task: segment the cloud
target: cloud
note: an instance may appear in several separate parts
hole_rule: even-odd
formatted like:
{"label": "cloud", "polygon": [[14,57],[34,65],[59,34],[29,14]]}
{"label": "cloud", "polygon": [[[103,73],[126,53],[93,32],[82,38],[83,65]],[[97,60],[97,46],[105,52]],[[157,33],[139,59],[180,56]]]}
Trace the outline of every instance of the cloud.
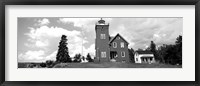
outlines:
{"label": "cloud", "polygon": [[40,40],[39,42],[39,40],[35,42],[36,46],[41,47],[45,47],[49,45],[49,44],[48,40],[42,41]]}
{"label": "cloud", "polygon": [[49,55],[44,58],[47,60],[54,60],[55,61],[56,60],[57,50],[55,51]]}
{"label": "cloud", "polygon": [[40,20],[39,18],[38,23],[39,26],[48,25],[50,23],[49,19],[45,18],[41,19]]}
{"label": "cloud", "polygon": [[95,44],[91,44],[87,49],[85,46],[80,46],[79,44],[75,43],[77,44],[73,44],[69,45],[69,47],[72,46],[77,46],[78,45],[78,47],[73,47],[68,49],[71,51],[73,50],[73,52],[70,52],[70,56],[73,57],[77,54],[79,54],[80,52],[81,55],[86,57],[88,53],[90,54],[92,58],[95,56]]}
{"label": "cloud", "polygon": [[45,62],[47,60],[51,60],[55,61],[56,59],[57,50],[46,56],[46,54],[44,50],[32,51],[30,50],[24,53],[20,53],[18,56],[18,62]]}
{"label": "cloud", "polygon": [[113,21],[110,22],[110,28],[109,28],[111,36],[115,36],[118,33],[122,35],[130,44],[129,47],[132,48],[136,49],[140,48],[144,48],[151,43],[150,42],[150,41],[154,41],[157,45],[164,44],[171,44],[175,42],[176,36],[177,38],[179,34],[180,36],[182,32],[182,18],[131,18],[133,19],[127,18],[114,18]]}
{"label": "cloud", "polygon": [[93,59],[94,55],[95,57],[95,44],[91,44],[90,47],[86,48],[84,46],[84,52],[83,50],[84,54],[83,55],[85,56],[89,53]]}
{"label": "cloud", "polygon": [[[51,39],[55,37],[59,37],[59,38],[63,35],[67,35],[68,39],[70,39],[69,42],[79,42],[77,41],[81,40],[81,33],[80,31],[72,30],[74,31],[69,31],[66,29],[61,28],[57,27],[50,27],[46,26],[42,26],[38,28],[30,28],[32,27],[28,28],[31,30],[27,33],[24,34],[27,35],[29,37],[27,41],[30,43],[28,44],[29,43],[24,44],[27,46],[42,47],[46,47],[50,45],[48,44],[50,44],[48,39]],[[86,42],[85,39],[84,42]]]}
{"label": "cloud", "polygon": [[[55,59],[57,52],[59,43],[62,35],[66,35],[68,40],[68,44],[69,54],[72,58],[74,55],[79,53],[84,55],[85,57],[89,52],[92,57],[95,56],[95,23],[101,18],[63,18],[49,19],[51,18],[45,19],[46,18],[38,20],[37,19],[37,24],[40,24],[38,26],[28,27],[28,32],[23,33],[27,37],[26,40],[21,40],[25,42],[21,44],[27,48],[28,49],[19,49],[25,52],[23,53],[19,53],[18,57],[20,60],[27,59],[24,61],[28,61],[32,59],[34,61],[41,59],[39,60],[46,60],[50,59],[55,60]],[[114,36],[118,33],[129,42],[129,48],[137,49],[139,48],[143,49],[149,46],[150,45],[150,41],[154,41],[158,46],[164,44],[170,44],[175,42],[176,37],[177,37],[182,34],[182,25],[183,27],[182,21],[183,23],[182,18],[103,18],[108,24],[109,22],[109,32],[110,36]],[[34,57],[29,55],[34,54],[32,53],[37,53]],[[51,20],[51,23],[48,21]],[[54,22],[53,24],[52,26],[52,22]]]}
{"label": "cloud", "polygon": [[24,53],[19,54],[18,57],[18,61],[21,62],[21,61],[26,62],[39,61],[43,61],[44,59],[43,55],[46,53],[42,50],[38,50],[40,51],[28,51],[23,54]]}
{"label": "cloud", "polygon": [[[86,43],[88,43],[87,38],[88,37],[82,37],[82,35],[80,31],[74,30],[70,31],[66,29],[58,27],[50,27],[46,26],[42,26],[38,28],[29,28],[30,31],[27,33],[24,34],[29,37],[27,41],[29,41],[23,45],[33,48],[35,48],[35,47],[44,49],[48,51],[50,51],[54,50],[54,51],[58,49],[58,47],[57,47],[61,39],[62,34],[63,35],[66,35],[68,40],[68,42],[67,40],[68,46],[69,54],[72,58],[75,54],[82,53],[82,45]],[[53,57],[53,54],[54,56],[56,52],[57,53],[56,51],[49,56]],[[49,58],[51,57],[47,57]]]}
{"label": "cloud", "polygon": [[[94,30],[95,23],[96,23],[101,19],[99,18],[59,18],[59,20],[57,22],[65,24],[68,23],[73,23],[75,27],[82,27],[80,28],[84,30],[82,31],[91,32],[91,31],[94,32],[95,28]],[[107,21],[105,22],[108,22],[112,20],[112,18],[102,18]]]}
{"label": "cloud", "polygon": [[25,35],[27,35],[33,39],[37,39],[39,37],[46,36],[55,37],[59,37],[64,34],[68,36],[81,35],[81,32],[79,31],[74,30],[72,31],[68,31],[68,30],[63,28],[55,27],[41,26],[41,27],[34,29],[36,28],[31,28],[30,26],[29,30],[30,28],[30,32],[29,33],[25,33]]}
{"label": "cloud", "polygon": [[[57,21],[63,23],[69,23],[70,22],[74,24],[74,26],[78,27],[82,27],[87,25],[88,23],[92,21],[96,21],[98,19],[94,18],[61,18]],[[96,23],[94,22],[93,22],[94,24]]]}

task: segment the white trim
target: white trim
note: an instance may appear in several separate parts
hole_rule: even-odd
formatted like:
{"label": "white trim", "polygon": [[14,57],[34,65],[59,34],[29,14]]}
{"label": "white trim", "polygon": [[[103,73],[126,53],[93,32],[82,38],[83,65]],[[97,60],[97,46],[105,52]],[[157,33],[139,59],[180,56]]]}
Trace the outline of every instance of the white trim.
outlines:
{"label": "white trim", "polygon": [[124,48],[124,42],[121,42],[120,44],[121,48]]}
{"label": "white trim", "polygon": [[[122,51],[121,54],[122,57],[125,57],[125,51]],[[123,56],[123,54],[124,54],[124,55]]]}
{"label": "white trim", "polygon": [[117,48],[117,43],[115,42],[113,42],[113,48]]}
{"label": "white trim", "polygon": [[106,58],[106,52],[101,52],[101,58]]}
{"label": "white trim", "polygon": [[100,34],[100,39],[106,39],[106,35],[104,34]]}

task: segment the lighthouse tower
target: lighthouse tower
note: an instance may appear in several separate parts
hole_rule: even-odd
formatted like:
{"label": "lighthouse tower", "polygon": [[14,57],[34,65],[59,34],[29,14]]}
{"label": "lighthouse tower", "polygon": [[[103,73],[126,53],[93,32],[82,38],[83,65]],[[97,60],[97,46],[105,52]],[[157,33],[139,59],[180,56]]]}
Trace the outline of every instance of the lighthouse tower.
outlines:
{"label": "lighthouse tower", "polygon": [[94,61],[97,62],[108,62],[109,60],[110,53],[109,52],[109,24],[105,24],[107,23],[101,18],[102,19],[98,21],[95,26],[96,37],[95,42],[95,56],[96,54]]}

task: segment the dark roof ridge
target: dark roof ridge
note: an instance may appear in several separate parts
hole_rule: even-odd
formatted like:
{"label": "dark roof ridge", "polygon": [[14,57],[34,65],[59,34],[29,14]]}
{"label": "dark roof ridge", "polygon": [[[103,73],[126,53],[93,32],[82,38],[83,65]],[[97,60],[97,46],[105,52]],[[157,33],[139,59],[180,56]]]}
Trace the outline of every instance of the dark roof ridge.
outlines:
{"label": "dark roof ridge", "polygon": [[109,41],[109,45],[117,36],[120,36],[125,42],[129,44],[118,32],[116,36],[113,37],[115,38],[113,38]]}
{"label": "dark roof ridge", "polygon": [[140,54],[153,54],[153,52],[149,51],[134,51]]}

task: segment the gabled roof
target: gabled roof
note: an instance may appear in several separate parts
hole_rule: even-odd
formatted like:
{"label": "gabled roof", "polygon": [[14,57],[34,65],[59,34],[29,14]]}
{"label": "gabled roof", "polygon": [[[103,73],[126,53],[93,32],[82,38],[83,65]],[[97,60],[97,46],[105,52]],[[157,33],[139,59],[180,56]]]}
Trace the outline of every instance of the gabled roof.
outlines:
{"label": "gabled roof", "polygon": [[118,33],[115,37],[111,37],[110,42],[109,40],[109,44],[113,42],[118,36],[128,44],[130,44]]}
{"label": "gabled roof", "polygon": [[114,37],[115,36],[110,36],[109,40],[112,40]]}
{"label": "gabled roof", "polygon": [[153,54],[153,52],[149,51],[135,51],[139,54]]}

